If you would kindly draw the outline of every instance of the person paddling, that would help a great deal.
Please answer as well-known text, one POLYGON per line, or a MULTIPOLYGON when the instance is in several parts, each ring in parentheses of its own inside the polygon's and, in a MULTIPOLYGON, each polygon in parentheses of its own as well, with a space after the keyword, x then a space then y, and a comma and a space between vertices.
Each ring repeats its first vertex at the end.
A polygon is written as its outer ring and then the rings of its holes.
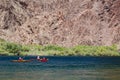
POLYGON ((41 57, 37 56, 37 60, 40 60, 40 58, 41 57))
POLYGON ((22 61, 24 59, 20 57, 19 58, 18 60, 22 61))
POLYGON ((39 60, 42 62, 47 62, 49 60, 47 58, 43 57, 43 58, 39 60))

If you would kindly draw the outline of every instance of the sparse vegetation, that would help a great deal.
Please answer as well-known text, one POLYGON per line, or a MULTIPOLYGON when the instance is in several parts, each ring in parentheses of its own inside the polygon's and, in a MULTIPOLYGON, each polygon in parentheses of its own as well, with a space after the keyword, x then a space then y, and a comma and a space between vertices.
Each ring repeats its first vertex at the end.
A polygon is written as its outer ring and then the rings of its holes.
POLYGON ((50 56, 48 55, 53 56, 120 56, 120 54, 117 49, 117 46, 116 45, 108 46, 94 46, 80 45, 70 48, 63 47, 55 45, 48 45, 44 46, 33 44, 35 45, 31 44, 33 45, 23 45, 15 43, 7 42, 1 39, 0 40, 0 55, 45 55, 50 56))

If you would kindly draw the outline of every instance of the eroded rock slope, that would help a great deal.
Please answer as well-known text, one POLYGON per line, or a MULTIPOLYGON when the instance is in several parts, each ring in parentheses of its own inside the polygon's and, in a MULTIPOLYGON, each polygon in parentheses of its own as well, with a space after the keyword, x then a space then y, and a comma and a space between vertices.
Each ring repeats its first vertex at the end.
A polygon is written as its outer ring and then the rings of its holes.
POLYGON ((0 38, 2 38, 9 41, 16 42, 24 44, 30 44, 34 43, 43 45, 48 44, 55 44, 65 46, 73 46, 81 44, 90 45, 110 45, 115 44, 120 45, 120 0, 0 0, 0 38))

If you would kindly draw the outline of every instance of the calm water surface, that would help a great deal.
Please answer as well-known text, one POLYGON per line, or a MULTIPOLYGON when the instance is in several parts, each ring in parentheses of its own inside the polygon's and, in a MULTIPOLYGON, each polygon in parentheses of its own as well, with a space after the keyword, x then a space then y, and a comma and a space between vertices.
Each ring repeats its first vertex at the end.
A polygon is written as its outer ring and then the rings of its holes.
MULTIPOLYGON (((120 57, 46 57, 49 58, 49 61, 45 63, 42 63, 35 60, 31 62, 23 63, 19 63, 11 62, 11 60, 15 60, 19 58, 16 56, 0 56, 0 80, 120 80, 120 57)), ((24 57, 24 59, 34 59, 37 57, 33 56, 27 56, 29 57, 24 57)))

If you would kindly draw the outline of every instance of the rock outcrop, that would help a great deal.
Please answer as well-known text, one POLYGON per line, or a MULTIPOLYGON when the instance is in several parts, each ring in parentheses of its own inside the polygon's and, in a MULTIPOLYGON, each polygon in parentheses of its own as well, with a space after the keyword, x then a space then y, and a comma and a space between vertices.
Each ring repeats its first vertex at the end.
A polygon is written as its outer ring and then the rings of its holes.
POLYGON ((55 44, 65 46, 73 46, 81 44, 88 45, 110 45, 115 44, 120 45, 120 0, 0 0, 0 38, 10 41, 25 44, 38 44, 42 45, 49 44, 55 44))

